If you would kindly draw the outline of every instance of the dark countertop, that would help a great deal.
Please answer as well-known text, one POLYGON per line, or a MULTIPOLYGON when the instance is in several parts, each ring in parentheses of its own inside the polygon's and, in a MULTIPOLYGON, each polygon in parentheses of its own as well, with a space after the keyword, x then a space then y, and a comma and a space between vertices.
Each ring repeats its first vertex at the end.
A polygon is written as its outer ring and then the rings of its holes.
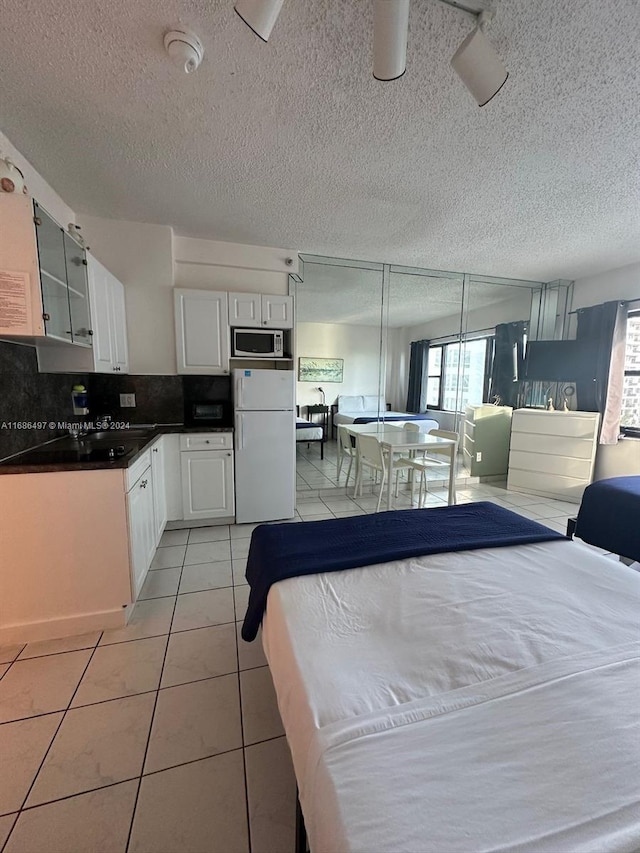
POLYGON ((127 468, 134 463, 147 448, 160 436, 167 434, 233 432, 233 427, 187 427, 181 424, 154 425, 148 426, 132 424, 130 429, 105 430, 100 433, 101 438, 93 437, 91 433, 77 440, 65 435, 51 442, 32 448, 4 461, 0 461, 0 475, 86 470, 106 470, 127 468), (109 458, 109 448, 113 448, 118 455, 114 458, 109 458))

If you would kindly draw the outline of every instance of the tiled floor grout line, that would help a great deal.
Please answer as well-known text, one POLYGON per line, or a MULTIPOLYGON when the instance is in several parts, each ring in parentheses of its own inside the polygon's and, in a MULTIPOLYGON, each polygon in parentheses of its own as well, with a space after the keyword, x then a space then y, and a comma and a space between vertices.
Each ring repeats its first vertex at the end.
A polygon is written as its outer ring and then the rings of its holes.
MULTIPOLYGON (((153 727, 154 720, 160 692, 160 687, 169 646, 171 638, 171 630, 177 605, 178 597, 176 594, 168 631, 162 663, 160 669, 157 688, 155 692, 155 697, 148 731, 146 744, 140 769, 140 774, 133 807, 127 840, 125 847, 125 853, 128 853, 130 843, 141 789, 144 776, 144 769, 149 748, 153 727)), ((178 587, 181 581, 184 564, 181 569, 178 587)))
MULTIPOLYGON (((248 853, 252 852, 252 839, 249 800, 247 771, 245 747, 245 733, 242 694, 239 654, 239 642, 237 626, 235 631, 236 643, 236 656, 238 667, 237 674, 240 720, 242 747, 242 754, 243 770, 245 793, 245 803, 248 845, 248 853)), ((236 601, 235 586, 233 589, 233 601, 234 613, 237 623, 236 601)))
MULTIPOLYGON (((15 829, 19 821, 20 815, 25 808, 26 803, 49 753, 71 706, 73 700, 96 652, 103 632, 101 632, 95 644, 79 679, 65 709, 47 748, 44 753, 23 800, 16 819, 2 847, 4 849, 15 829)), ((59 711, 51 713, 59 713, 59 711)))

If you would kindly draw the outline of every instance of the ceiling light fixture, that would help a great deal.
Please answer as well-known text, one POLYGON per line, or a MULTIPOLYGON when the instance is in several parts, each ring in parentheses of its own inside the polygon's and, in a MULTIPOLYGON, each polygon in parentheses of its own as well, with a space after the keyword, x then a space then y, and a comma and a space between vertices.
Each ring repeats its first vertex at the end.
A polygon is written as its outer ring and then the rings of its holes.
POLYGON ((382 81, 391 81, 403 76, 406 70, 406 58, 409 10, 409 0, 375 0, 374 11, 374 48, 373 75, 375 79, 382 81))
POLYGON ((182 67, 186 74, 194 72, 199 66, 202 60, 204 52, 204 48, 198 37, 191 31, 184 29, 182 30, 175 30, 167 32, 164 37, 164 45, 167 52, 174 62, 178 65, 182 67))
POLYGON ((500 90, 505 84, 509 74, 497 53, 484 33, 485 26, 491 19, 492 15, 487 10, 483 10, 479 15, 477 27, 467 36, 451 59, 451 65, 480 107, 486 105, 500 90))
POLYGON ((261 39, 265 42, 267 42, 281 10, 284 0, 237 0, 234 7, 236 12, 248 27, 261 39))
MULTIPOLYGON (((451 59, 451 65, 480 107, 487 104, 503 87, 509 75, 500 58, 483 31, 493 15, 485 6, 486 0, 437 0, 439 2, 474 16, 477 20, 477 26, 465 39, 451 59)), ((402 77, 406 70, 407 41, 410 0, 374 0, 374 16, 373 77, 381 81, 391 81, 402 77)), ((280 13, 284 0, 236 0, 235 11, 254 33, 267 42, 280 13)))

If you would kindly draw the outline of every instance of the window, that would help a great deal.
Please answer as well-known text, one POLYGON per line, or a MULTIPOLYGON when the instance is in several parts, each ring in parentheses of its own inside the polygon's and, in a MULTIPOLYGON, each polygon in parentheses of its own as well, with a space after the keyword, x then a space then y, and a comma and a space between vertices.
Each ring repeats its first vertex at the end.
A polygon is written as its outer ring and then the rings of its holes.
POLYGON ((423 407, 448 411, 464 410, 466 405, 477 405, 486 400, 488 395, 489 369, 493 354, 493 338, 481 338, 462 343, 454 342, 429 348, 425 401, 423 407))
POLYGON ((425 404, 420 408, 432 408, 441 409, 442 365, 443 346, 436 347, 429 347, 428 356, 426 394, 425 404))
POLYGON ((625 374, 623 392, 621 427, 623 431, 632 434, 640 434, 640 310, 629 314, 628 321, 625 360, 625 374))

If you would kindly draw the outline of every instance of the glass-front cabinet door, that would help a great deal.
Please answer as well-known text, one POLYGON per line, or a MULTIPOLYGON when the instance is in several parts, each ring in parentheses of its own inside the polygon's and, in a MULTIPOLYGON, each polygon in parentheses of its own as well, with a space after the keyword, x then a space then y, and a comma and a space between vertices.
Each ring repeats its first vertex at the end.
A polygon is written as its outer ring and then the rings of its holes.
POLYGON ((43 304, 43 314, 47 336, 68 341, 72 341, 71 322, 65 253, 64 231, 36 202, 34 206, 43 304))
POLYGON ((88 289, 87 269, 85 251, 69 234, 64 233, 64 241, 67 283, 68 287, 72 337, 74 343, 91 346, 92 342, 88 289))

